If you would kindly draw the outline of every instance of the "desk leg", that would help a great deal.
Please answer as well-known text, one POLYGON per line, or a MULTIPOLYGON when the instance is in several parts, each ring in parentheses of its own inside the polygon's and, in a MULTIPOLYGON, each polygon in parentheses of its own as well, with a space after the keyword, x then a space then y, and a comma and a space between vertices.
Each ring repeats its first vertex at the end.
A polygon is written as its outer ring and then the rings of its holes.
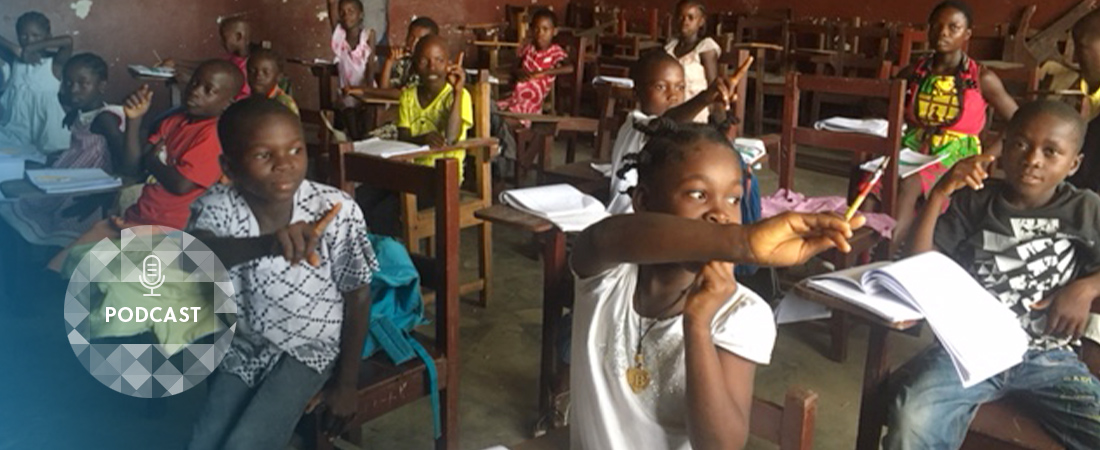
POLYGON ((539 390, 539 417, 543 417, 550 413, 553 405, 552 400, 555 377, 558 366, 558 354, 556 350, 557 337, 568 292, 564 292, 566 269, 565 234, 559 230, 555 229, 543 234, 543 261, 544 265, 543 294, 543 314, 539 390))
POLYGON ((886 404, 887 399, 883 398, 887 390, 884 384, 887 374, 887 337, 888 329, 880 326, 871 325, 866 359, 859 418, 859 428, 856 446, 856 450, 879 450, 882 429, 885 424, 886 404))

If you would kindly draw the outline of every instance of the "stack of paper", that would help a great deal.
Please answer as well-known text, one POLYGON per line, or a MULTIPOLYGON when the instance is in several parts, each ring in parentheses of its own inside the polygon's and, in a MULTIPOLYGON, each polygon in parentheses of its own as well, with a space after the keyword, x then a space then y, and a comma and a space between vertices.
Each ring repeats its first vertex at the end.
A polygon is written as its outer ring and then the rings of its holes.
POLYGON ((101 190, 121 187, 121 179, 109 175, 100 168, 71 168, 69 169, 52 169, 30 170, 26 171, 27 179, 34 185, 48 194, 75 193, 101 190))
POLYGON ((131 72, 137 75, 156 78, 171 78, 175 76, 175 69, 168 67, 149 67, 141 65, 129 65, 128 68, 131 72))
MULTIPOLYGON (((899 164, 898 169, 900 178, 906 178, 921 171, 922 170, 941 161, 947 156, 946 152, 935 155, 928 155, 913 151, 909 149, 902 149, 899 153, 899 164)), ((885 157, 879 157, 864 163, 860 166, 862 170, 869 172, 875 172, 882 162, 885 157)))
POLYGON ((429 146, 415 144, 394 140, 388 140, 377 138, 370 138, 365 140, 354 142, 354 151, 357 153, 366 154, 383 158, 389 158, 402 155, 421 152, 429 150, 429 146))
POLYGON ((821 130, 867 134, 882 137, 888 137, 889 122, 884 119, 859 119, 840 117, 834 117, 820 120, 814 124, 814 129, 821 130))
POLYGON ((620 77, 606 76, 601 75, 594 78, 592 82, 594 84, 609 84, 622 87, 629 88, 634 88, 634 81, 629 78, 620 77))
POLYGON ((595 198, 581 192, 571 185, 565 184, 556 184, 529 188, 508 190, 501 193, 501 202, 505 204, 528 213, 542 217, 552 222, 563 231, 568 232, 580 231, 592 224, 609 216, 603 204, 595 198))
POLYGON ((936 252, 926 252, 894 263, 881 262, 814 277, 808 281, 808 286, 854 303, 891 321, 926 319, 938 339, 952 359, 963 386, 970 387, 1019 363, 1028 348, 1028 338, 1014 313, 980 285, 974 278, 947 256, 936 252))

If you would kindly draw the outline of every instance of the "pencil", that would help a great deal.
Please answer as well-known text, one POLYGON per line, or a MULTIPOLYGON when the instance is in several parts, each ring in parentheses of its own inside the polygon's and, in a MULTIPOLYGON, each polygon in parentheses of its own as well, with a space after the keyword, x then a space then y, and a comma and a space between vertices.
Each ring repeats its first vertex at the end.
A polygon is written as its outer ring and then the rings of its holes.
POLYGON ((158 52, 154 49, 153 52, 158 61, 158 63, 162 63, 163 61, 158 52))
POLYGON ((850 220, 858 210, 882 175, 885 169, 888 165, 890 161, 890 157, 887 156, 875 171, 872 176, 872 177, 862 188, 855 199, 844 214, 845 220, 850 220))

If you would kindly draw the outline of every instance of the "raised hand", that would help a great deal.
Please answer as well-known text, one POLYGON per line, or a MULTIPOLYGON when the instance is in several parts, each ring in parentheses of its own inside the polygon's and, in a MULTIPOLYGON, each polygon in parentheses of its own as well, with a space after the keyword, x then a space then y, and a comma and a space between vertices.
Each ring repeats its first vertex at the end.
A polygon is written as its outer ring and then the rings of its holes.
POLYGON ((861 227, 866 219, 861 215, 856 215, 849 222, 837 214, 808 214, 787 212, 764 220, 746 227, 748 244, 754 259, 753 263, 769 266, 789 266, 801 264, 818 253, 834 247, 845 253, 852 250, 847 240, 851 237, 853 229, 861 227))
POLYGON ((456 95, 460 95, 460 91, 464 89, 464 85, 466 76, 465 72, 463 68, 464 52, 460 52, 456 58, 456 62, 447 68, 447 82, 452 85, 456 95))
POLYGON ((149 110, 153 96, 153 93, 147 84, 141 87, 129 96, 124 102, 123 109, 127 118, 132 119, 136 119, 145 115, 149 110))
POLYGON ((296 222, 276 231, 276 238, 282 255, 294 265, 305 259, 311 266, 320 267, 320 257, 316 252, 316 248, 326 228, 333 221, 343 204, 337 203, 320 219, 316 223, 304 222, 296 222))
POLYGON ((956 191, 966 186, 976 190, 981 190, 984 186, 984 180, 989 177, 986 167, 996 159, 993 155, 985 154, 979 154, 957 162, 950 170, 934 187, 934 191, 942 195, 949 196, 956 191))

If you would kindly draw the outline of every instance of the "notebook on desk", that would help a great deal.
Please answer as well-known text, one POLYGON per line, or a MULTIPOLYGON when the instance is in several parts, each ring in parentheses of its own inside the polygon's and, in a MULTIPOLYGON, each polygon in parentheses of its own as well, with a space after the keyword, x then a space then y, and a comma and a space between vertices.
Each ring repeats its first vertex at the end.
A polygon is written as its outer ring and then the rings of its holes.
POLYGON ((371 138, 361 141, 357 141, 353 144, 355 152, 385 158, 390 158, 407 154, 422 152, 429 150, 429 146, 425 145, 419 145, 401 141, 376 138, 371 138))
POLYGON ((970 274, 948 257, 938 252, 927 252, 895 262, 880 262, 813 277, 804 281, 809 288, 855 304, 890 321, 926 320, 952 359, 965 388, 976 384, 1019 363, 1028 347, 1028 338, 1014 313, 977 282, 970 274))
POLYGON ((606 207, 595 197, 585 194, 569 184, 555 184, 528 188, 508 190, 501 193, 501 203, 505 204, 525 212, 547 219, 563 231, 568 232, 582 231, 590 225, 607 217, 606 207))
POLYGON ((103 190, 120 187, 121 179, 109 175, 101 169, 95 168, 70 168, 68 169, 52 169, 26 170, 26 177, 33 185, 48 194, 76 193, 103 190))

